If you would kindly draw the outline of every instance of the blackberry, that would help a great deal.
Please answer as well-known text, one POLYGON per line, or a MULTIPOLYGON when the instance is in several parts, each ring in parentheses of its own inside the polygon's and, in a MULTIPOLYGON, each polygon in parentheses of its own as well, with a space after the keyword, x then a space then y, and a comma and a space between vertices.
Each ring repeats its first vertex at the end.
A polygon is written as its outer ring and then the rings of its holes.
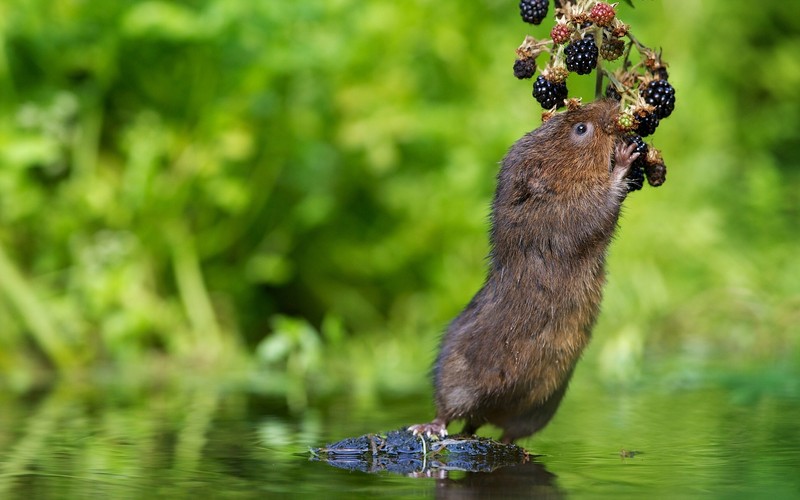
POLYGON ((564 43, 569 40, 571 33, 569 26, 565 23, 559 21, 551 30, 550 35, 552 40, 554 44, 558 45, 564 43))
POLYGON ((605 93, 606 97, 617 101, 621 101, 622 97, 620 93, 619 93, 614 85, 609 84, 606 88, 605 93))
POLYGON ((541 75, 539 75, 536 80, 533 86, 533 96, 540 104, 545 109, 549 109, 555 106, 559 108, 564 106, 563 102, 568 96, 568 90, 565 82, 558 84, 550 82, 541 75))
POLYGON ((602 45, 599 50, 599 53, 602 58, 609 61, 614 61, 623 55, 625 47, 625 44, 623 40, 614 38, 604 40, 602 45))
POLYGON ((655 113, 660 120, 667 117, 674 111, 675 99, 675 91, 671 84, 666 80, 657 79, 652 81, 642 90, 641 94, 646 103, 655 107, 655 113))
POLYGON ((644 137, 654 133, 659 123, 659 117, 654 113, 646 112, 636 113, 636 125, 635 132, 644 137))
POLYGON ((636 120, 633 115, 626 111, 618 115, 616 120, 616 124, 617 128, 621 131, 628 131, 634 128, 636 124, 636 120))
POLYGON ((630 192, 641 189, 644 183, 645 177, 646 160, 648 147, 641 136, 635 134, 631 134, 624 137, 626 144, 636 143, 636 147, 634 151, 639 153, 639 157, 633 162, 626 177, 628 181, 628 192, 630 192))
POLYGON ((591 73, 597 64, 598 56, 599 51, 591 34, 587 34, 580 40, 571 42, 565 49, 566 61, 567 69, 580 75, 591 73))
POLYGON ((536 62, 534 58, 524 58, 515 60, 513 68, 514 76, 519 79, 528 79, 532 77, 535 73, 536 69, 536 62))
POLYGON ((640 165, 634 163, 630 168, 626 177, 627 183, 627 192, 629 193, 633 191, 639 190, 643 187, 645 179, 645 175, 644 168, 640 165))
POLYGON ((643 166, 646 162, 648 151, 648 147, 644 140, 640 135, 634 134, 629 134, 624 136, 625 143, 629 145, 635 142, 636 146, 634 152, 639 153, 639 157, 633 163, 643 166))
POLYGON ((616 14, 614 9, 611 5, 601 2, 599 2, 593 6, 589 13, 589 17, 593 22, 599 26, 609 26, 613 21, 616 14))
POLYGON ((648 182, 652 187, 657 187, 663 184, 666 179, 666 167, 663 160, 656 163, 646 163, 644 167, 648 182))
POLYGON ((539 25, 546 16, 547 16, 549 4, 549 0, 521 0, 519 4, 520 12, 523 21, 536 25, 539 25))
POLYGON ((557 84, 564 83, 568 77, 569 73, 567 69, 562 65, 558 64, 554 65, 550 64, 542 72, 543 77, 550 82, 557 84))

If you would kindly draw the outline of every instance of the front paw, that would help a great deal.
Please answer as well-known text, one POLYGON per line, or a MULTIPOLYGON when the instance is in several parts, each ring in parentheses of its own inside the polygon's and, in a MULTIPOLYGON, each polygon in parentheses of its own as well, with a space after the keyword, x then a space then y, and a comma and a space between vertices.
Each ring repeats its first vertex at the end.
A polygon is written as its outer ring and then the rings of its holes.
POLYGON ((632 165, 639 157, 640 153, 635 151, 637 147, 637 143, 625 144, 622 140, 615 145, 614 160, 614 166, 612 171, 612 175, 615 181, 620 182, 626 177, 632 165))

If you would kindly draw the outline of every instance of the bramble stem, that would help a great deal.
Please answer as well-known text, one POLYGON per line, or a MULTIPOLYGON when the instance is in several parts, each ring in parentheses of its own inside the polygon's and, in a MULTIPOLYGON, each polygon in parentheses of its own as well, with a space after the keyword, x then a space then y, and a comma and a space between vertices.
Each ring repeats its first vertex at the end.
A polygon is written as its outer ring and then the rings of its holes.
POLYGON ((640 52, 647 49, 647 47, 646 47, 640 43, 636 37, 629 32, 625 35, 636 45, 640 52))
POLYGON ((596 74, 595 95, 595 99, 599 99, 602 94, 602 88, 604 72, 601 64, 599 59, 596 70, 597 76, 596 74))

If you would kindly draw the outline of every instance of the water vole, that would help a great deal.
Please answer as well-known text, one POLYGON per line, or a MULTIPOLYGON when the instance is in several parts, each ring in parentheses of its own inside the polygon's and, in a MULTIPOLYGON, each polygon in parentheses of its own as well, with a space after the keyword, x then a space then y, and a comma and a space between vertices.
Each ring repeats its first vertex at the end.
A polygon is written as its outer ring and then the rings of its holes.
POLYGON ((503 429, 502 441, 510 442, 537 432, 552 418, 564 394, 577 361, 588 342, 599 309, 605 277, 605 252, 615 230, 621 205, 627 193, 626 174, 638 154, 634 152, 635 145, 624 145, 615 126, 618 102, 604 99, 557 115, 516 142, 501 163, 492 210, 490 269, 484 285, 449 327, 443 337, 433 373, 437 414, 432 422, 409 427, 415 433, 447 435, 446 425, 453 420, 465 420, 464 432, 471 433, 487 422, 503 429))

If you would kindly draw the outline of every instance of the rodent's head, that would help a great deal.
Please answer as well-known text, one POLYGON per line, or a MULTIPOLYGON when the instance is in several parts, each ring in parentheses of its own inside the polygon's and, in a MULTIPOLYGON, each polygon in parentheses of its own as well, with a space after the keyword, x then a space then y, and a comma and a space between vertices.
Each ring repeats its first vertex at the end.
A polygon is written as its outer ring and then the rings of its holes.
POLYGON ((554 196, 563 198, 576 197, 591 191, 605 188, 610 185, 614 146, 621 136, 615 125, 620 103, 612 100, 600 100, 569 111, 558 113, 536 129, 519 140, 511 149, 505 159, 499 180, 499 196, 512 204, 520 203, 524 199, 535 198, 539 195, 550 197, 554 196))
POLYGON ((620 183, 612 173, 613 152, 621 134, 617 131, 616 120, 619 110, 619 102, 602 100, 554 116, 537 129, 527 134, 514 144, 503 161, 493 206, 492 232, 493 260, 501 265, 516 261, 520 249, 536 246, 541 251, 556 252, 561 257, 582 252, 588 248, 604 248, 613 232, 620 204, 624 198, 620 183))
MULTIPOLYGON (((620 135, 615 123, 619 112, 619 103, 613 100, 605 99, 582 106, 577 109, 558 114, 533 133, 540 136, 539 140, 546 141, 561 152, 555 154, 556 163, 565 171, 559 173, 566 177, 576 176, 576 180, 586 177, 594 177, 607 178, 610 171, 614 147, 620 135)), ((546 146, 545 149, 553 149, 546 146)))

